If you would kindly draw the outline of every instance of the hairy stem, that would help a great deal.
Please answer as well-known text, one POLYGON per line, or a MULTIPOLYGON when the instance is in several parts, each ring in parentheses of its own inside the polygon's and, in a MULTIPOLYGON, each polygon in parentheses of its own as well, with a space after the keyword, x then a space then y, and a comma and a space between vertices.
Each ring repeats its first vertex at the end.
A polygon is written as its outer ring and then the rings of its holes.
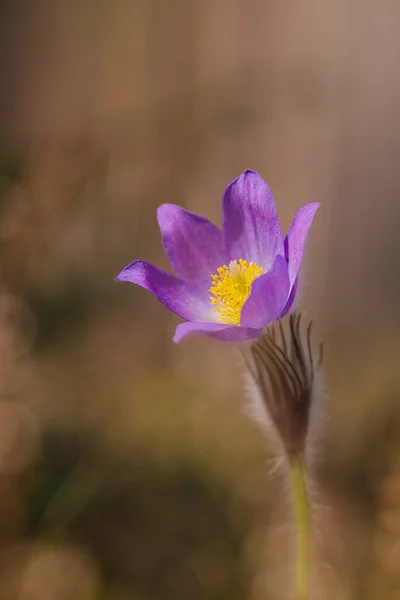
POLYGON ((310 582, 310 565, 311 548, 310 507, 307 483, 307 478, 304 455, 295 455, 290 458, 290 466, 294 498, 295 519, 296 527, 296 588, 297 600, 309 600, 310 582))

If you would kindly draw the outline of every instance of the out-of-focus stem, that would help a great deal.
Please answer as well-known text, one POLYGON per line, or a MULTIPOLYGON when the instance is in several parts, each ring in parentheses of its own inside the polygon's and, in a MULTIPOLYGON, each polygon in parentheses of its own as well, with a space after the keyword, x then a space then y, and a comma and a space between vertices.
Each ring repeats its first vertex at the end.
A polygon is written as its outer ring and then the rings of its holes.
POLYGON ((294 498, 295 519, 296 527, 296 588, 297 600, 309 600, 310 587, 311 553, 311 531, 310 508, 305 461, 304 454, 290 456, 290 466, 294 498))

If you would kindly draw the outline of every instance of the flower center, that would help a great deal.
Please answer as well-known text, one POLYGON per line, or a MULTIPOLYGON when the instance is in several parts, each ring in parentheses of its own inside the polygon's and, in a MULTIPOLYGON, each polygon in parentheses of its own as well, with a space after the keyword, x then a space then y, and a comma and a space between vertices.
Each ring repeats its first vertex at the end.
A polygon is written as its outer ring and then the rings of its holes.
POLYGON ((224 265, 217 269, 217 273, 211 275, 212 280, 212 284, 209 290, 211 293, 210 299, 215 311, 219 312, 221 317, 222 322, 234 325, 240 325, 241 310, 250 293, 253 281, 263 273, 263 268, 252 262, 249 263, 244 259, 230 261, 229 266, 224 265))

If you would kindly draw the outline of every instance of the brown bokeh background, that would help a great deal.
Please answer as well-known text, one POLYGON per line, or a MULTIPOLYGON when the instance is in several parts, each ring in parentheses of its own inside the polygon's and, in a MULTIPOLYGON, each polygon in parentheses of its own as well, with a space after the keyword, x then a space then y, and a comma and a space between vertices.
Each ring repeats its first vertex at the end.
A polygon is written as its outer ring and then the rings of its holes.
POLYGON ((220 201, 224 186, 248 166, 265 176, 274 193, 285 230, 298 206, 314 200, 322 203, 308 241, 303 274, 302 304, 324 343, 325 392, 312 455, 315 522, 314 597, 381 599, 400 599, 400 418, 398 236, 400 205, 399 35, 400 5, 392 0, 311 1, 223 0, 4 0, 0 2, 0 271, 0 597, 9 600, 201 600, 255 600, 292 597, 293 563, 290 495, 275 465, 275 449, 245 415, 239 362, 231 346, 197 338, 175 347, 171 339, 178 320, 145 291, 112 280, 122 267, 139 256, 167 268, 154 213, 159 204, 171 201, 220 223, 220 201))

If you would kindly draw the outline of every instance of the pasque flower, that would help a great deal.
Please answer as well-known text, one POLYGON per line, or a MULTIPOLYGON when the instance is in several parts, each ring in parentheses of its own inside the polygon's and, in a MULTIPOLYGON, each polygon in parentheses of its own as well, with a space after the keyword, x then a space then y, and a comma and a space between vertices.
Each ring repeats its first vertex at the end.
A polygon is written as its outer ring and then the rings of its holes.
POLYGON ((186 321, 177 326, 174 341, 178 342, 189 334, 204 333, 225 341, 242 341, 258 338, 263 328, 286 314, 292 306, 296 294, 299 270, 307 235, 315 213, 319 205, 315 202, 299 208, 284 240, 283 238, 273 196, 268 186, 261 176, 251 170, 247 170, 226 187, 223 197, 223 231, 206 219, 169 203, 160 206, 157 215, 166 254, 176 275, 171 274, 145 261, 137 260, 130 264, 117 276, 118 280, 134 283, 148 290, 163 304, 186 321))

